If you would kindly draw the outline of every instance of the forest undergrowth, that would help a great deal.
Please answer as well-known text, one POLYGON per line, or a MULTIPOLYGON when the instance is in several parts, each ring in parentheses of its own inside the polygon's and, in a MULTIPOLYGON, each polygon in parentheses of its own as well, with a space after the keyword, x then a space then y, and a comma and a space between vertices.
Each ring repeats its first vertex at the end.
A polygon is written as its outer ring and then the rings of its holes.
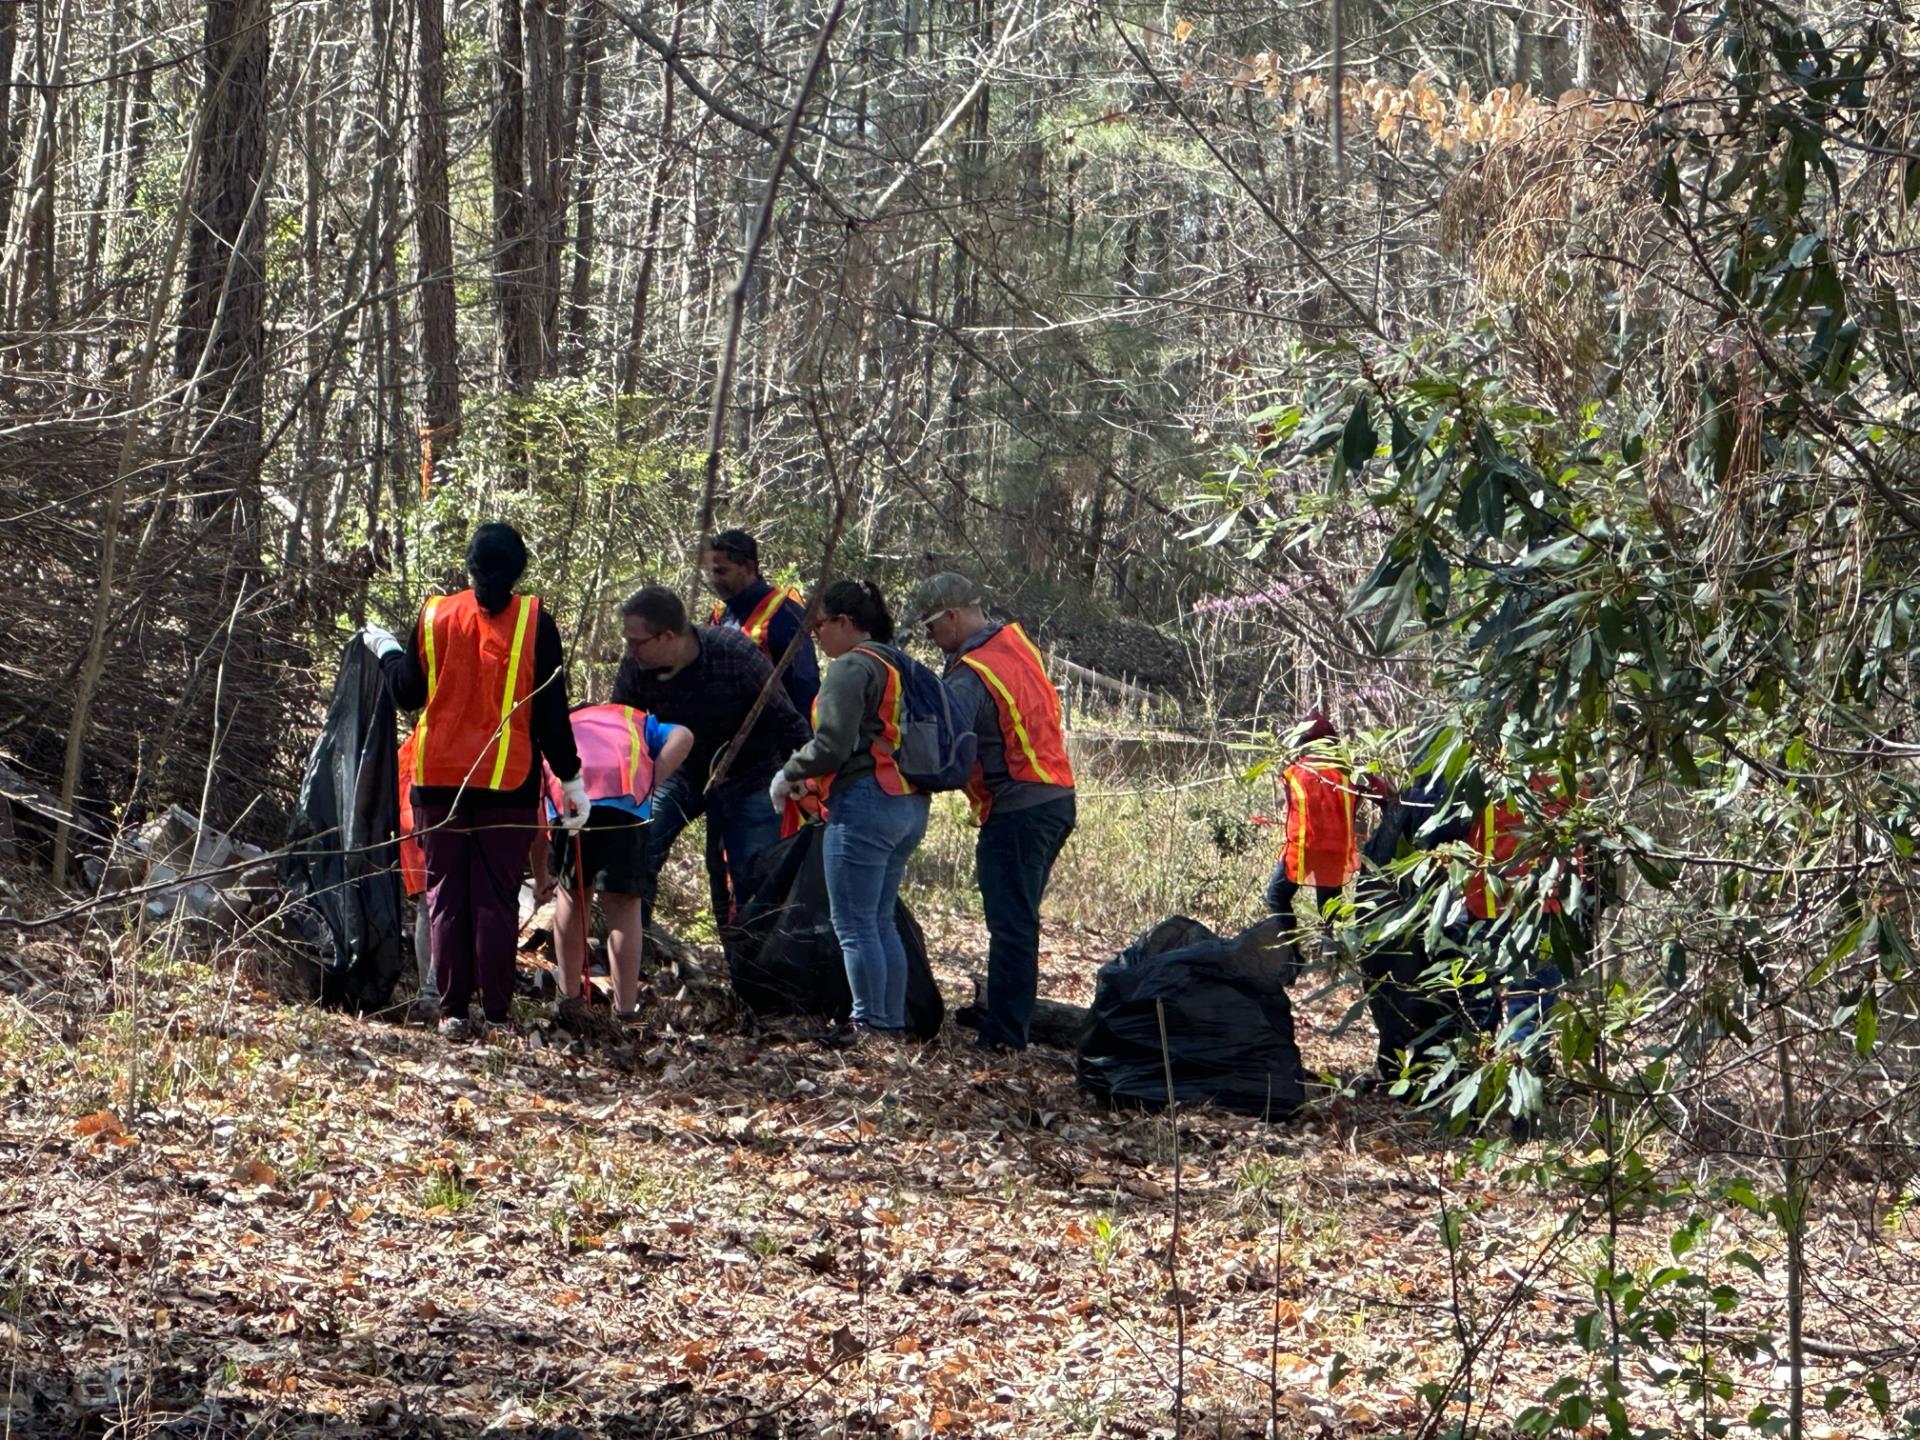
MULTIPOLYGON (((1189 1435, 1510 1433, 1555 1385, 1604 1365, 1580 1335, 1595 1302, 1582 1268, 1605 1241, 1603 1213, 1531 1167, 1592 1142, 1569 1127, 1524 1147, 1451 1136, 1400 1102, 1348 1083, 1373 1061, 1365 1018, 1338 1034, 1352 990, 1301 985, 1300 1046, 1330 1083, 1294 1122, 1273 1126, 1211 1112, 1101 1114, 1076 1090, 1067 1057, 1047 1050, 984 1064, 950 1028, 938 1044, 832 1052, 802 1023, 757 1030, 661 973, 637 1030, 582 1042, 537 1022, 476 1045, 296 1003, 272 943, 208 950, 97 930, 37 933, 5 960, 0 1025, 0 1352, 9 1436, 691 1435, 1189 1435)), ((1739 1302, 1701 1342, 1731 1368, 1732 1399, 1688 1402, 1685 1386, 1645 1366, 1625 1379, 1638 1417, 1697 1434, 1706 1411, 1743 1417, 1785 1382, 1764 1343, 1739 1360, 1727 1349, 1778 1324, 1780 1260, 1770 1224, 1731 1208, 1696 1237, 1691 1264, 1740 1272, 1739 1302)), ((1816 1396, 1832 1381, 1852 1397, 1810 1430, 1820 1436, 1878 1433, 1881 1423, 1854 1389, 1876 1335, 1815 1296, 1816 1396)), ((1129 935, 1050 916, 1043 953, 1043 994, 1086 1004, 1096 969, 1129 935)), ((985 944, 978 921, 948 908, 922 907, 943 988, 961 998, 985 944)), ((1674 1244, 1672 1215, 1613 1206, 1620 1266, 1657 1267, 1674 1244)), ((1838 1205, 1811 1228, 1818 1271, 1843 1275, 1864 1224, 1838 1205)), ((1873 1253, 1886 1266, 1920 1241, 1920 1223, 1897 1209, 1873 1253)), ((1920 1273, 1875 1276, 1876 1303, 1911 1309, 1920 1273)))

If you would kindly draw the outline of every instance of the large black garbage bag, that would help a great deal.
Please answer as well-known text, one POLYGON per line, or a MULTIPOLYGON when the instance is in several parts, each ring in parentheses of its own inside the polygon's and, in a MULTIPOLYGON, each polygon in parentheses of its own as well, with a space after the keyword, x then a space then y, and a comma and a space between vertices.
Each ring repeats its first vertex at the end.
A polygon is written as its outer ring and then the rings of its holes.
MULTIPOLYGON (((832 926, 824 871, 823 824, 808 824, 764 854, 756 864, 754 889, 739 917, 739 929, 727 951, 731 983, 742 1002, 759 1016, 816 1015, 844 1021, 851 1013, 852 999, 839 943, 832 926)), ((928 962, 924 934, 903 900, 894 912, 909 961, 906 1007, 908 1031, 920 1039, 932 1039, 944 1024, 944 1003, 928 962)))
POLYGON ((397 867, 398 789, 395 709, 373 657, 357 634, 344 650, 328 714, 308 760, 288 838, 286 873, 289 906, 286 923, 316 962, 315 991, 324 1004, 368 1010, 389 1006, 404 963, 402 932, 402 887, 397 867))
POLYGON ((1235 939, 1223 939, 1195 920, 1177 916, 1161 923, 1100 969, 1087 1029, 1076 1054, 1076 1078, 1092 1094, 1115 1105, 1163 1108, 1168 1096, 1167 1061, 1171 1064, 1173 1096, 1179 1104, 1212 1103, 1242 1114, 1271 1119, 1287 1117, 1304 1102, 1304 1078, 1289 1001, 1282 983, 1285 961, 1270 945, 1251 943, 1256 931, 1270 931, 1267 923, 1235 939), (1160 1014, 1165 1013, 1164 1059, 1160 1014))

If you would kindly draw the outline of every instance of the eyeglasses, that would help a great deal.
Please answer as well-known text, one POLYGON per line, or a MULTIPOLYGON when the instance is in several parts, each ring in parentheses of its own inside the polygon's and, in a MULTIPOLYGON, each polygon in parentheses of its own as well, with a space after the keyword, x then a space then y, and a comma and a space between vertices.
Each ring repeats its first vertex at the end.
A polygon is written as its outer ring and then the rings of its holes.
POLYGON ((843 615, 819 615, 812 620, 810 626, 812 633, 819 634, 827 625, 848 618, 843 615))

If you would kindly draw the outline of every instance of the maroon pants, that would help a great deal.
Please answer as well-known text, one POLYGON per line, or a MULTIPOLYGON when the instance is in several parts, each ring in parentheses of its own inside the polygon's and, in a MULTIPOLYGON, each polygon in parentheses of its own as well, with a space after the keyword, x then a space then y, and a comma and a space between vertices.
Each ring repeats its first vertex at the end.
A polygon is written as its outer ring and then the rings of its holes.
POLYGON ((445 807, 416 803, 415 816, 424 851, 427 884, 426 899, 435 976, 445 1015, 465 1017, 477 984, 488 1021, 507 1020, 513 988, 519 924, 518 901, 534 831, 531 807, 483 807, 470 804, 454 815, 445 807))

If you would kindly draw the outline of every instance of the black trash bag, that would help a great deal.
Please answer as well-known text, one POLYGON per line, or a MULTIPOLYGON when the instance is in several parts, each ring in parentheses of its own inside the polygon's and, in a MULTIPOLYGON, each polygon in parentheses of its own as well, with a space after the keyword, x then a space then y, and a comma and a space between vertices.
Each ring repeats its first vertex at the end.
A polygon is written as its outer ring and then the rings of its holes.
POLYGON ((1295 1039, 1291 1007, 1282 980, 1289 946, 1274 946, 1271 920, 1227 940, 1187 916, 1162 921, 1099 971, 1088 1026, 1075 1056, 1078 1083, 1099 1098, 1117 1106, 1164 1107, 1168 1096, 1167 1061, 1171 1064, 1173 1096, 1179 1104, 1212 1103, 1241 1114, 1270 1119, 1285 1118, 1305 1103, 1304 1071, 1295 1039), (1160 1015, 1165 1015, 1164 1059, 1160 1015))
POLYGON ((285 868, 288 897, 287 926, 315 963, 314 991, 323 1004, 365 1011, 387 1007, 406 964, 403 946, 402 886, 398 868, 398 765, 395 709, 375 659, 357 634, 343 653, 329 712, 308 760, 289 834, 285 868))
MULTIPOLYGON (((832 926, 824 869, 823 824, 808 824, 764 853, 755 864, 753 891, 742 910, 727 956, 732 986, 739 999, 757 1016, 814 1015, 842 1021, 851 1015, 852 999, 840 946, 832 926)), ((933 1039, 945 1021, 944 1002, 929 965, 924 933, 903 900, 897 902, 895 914, 909 962, 906 1002, 907 1030, 918 1039, 933 1039)))

